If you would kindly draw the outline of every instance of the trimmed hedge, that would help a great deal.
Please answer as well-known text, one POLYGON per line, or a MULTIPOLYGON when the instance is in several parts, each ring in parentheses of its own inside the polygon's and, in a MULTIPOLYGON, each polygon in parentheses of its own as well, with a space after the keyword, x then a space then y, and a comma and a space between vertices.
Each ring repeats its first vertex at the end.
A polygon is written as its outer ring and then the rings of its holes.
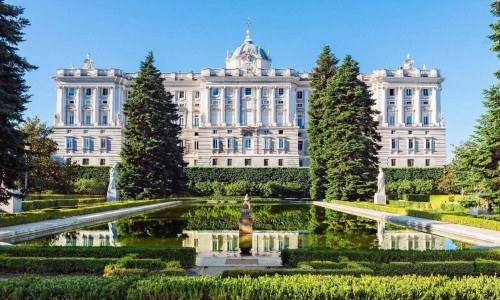
POLYGON ((385 168, 383 169, 385 177, 387 182, 392 182, 406 180, 414 180, 418 179, 423 180, 430 180, 434 181, 441 177, 444 168, 440 167, 395 167, 393 168, 385 168))
POLYGON ((500 262, 496 261, 479 260, 477 261, 456 261, 434 262, 394 262, 386 264, 380 264, 378 274, 386 276, 413 274, 426 276, 433 275, 462 276, 487 275, 493 275, 500 274, 500 262))
POLYGON ((77 169, 77 176, 76 180, 81 179, 94 179, 98 182, 103 182, 107 186, 109 183, 110 166, 85 166, 79 165, 77 169))
POLYGON ((229 183, 240 181, 247 181, 257 183, 266 183, 270 181, 276 181, 282 183, 295 183, 303 185, 310 185, 309 168, 278 167, 261 168, 235 167, 188 167, 184 169, 187 181, 196 182, 213 181, 229 183))
POLYGON ((51 200, 70 199, 82 199, 95 198, 99 198, 103 196, 101 195, 89 195, 69 194, 36 194, 30 193, 28 197, 25 201, 47 200, 51 200))
POLYGON ((246 269, 226 270, 219 276, 222 278, 247 277, 253 278, 257 278, 263 276, 273 276, 278 275, 282 276, 303 275, 349 275, 354 276, 369 275, 374 274, 374 271, 368 268, 364 267, 357 267, 359 268, 343 269, 246 269))
POLYGON ((500 250, 490 249, 484 250, 480 249, 474 250, 459 250, 455 251, 439 250, 417 251, 389 250, 340 250, 318 249, 286 249, 281 252, 282 265, 288 267, 296 267, 299 262, 316 261, 329 261, 338 262, 340 257, 346 257, 352 261, 363 261, 377 263, 382 263, 400 261, 473 261, 477 259, 500 260, 500 250))
POLYGON ((355 300, 368 299, 376 300, 417 299, 500 299, 500 278, 490 276, 449 278, 445 276, 433 276, 429 277, 411 276, 380 277, 367 275, 360 278, 352 276, 330 276, 296 275, 252 278, 246 277, 217 279, 206 276, 200 277, 167 277, 157 276, 141 280, 137 277, 113 277, 107 278, 91 276, 24 277, 0 281, 0 293, 5 300, 18 299, 83 299, 87 300, 108 299, 127 299, 131 300, 152 299, 274 299, 280 300, 297 299, 351 299, 355 300))
POLYGON ((0 255, 9 255, 15 257, 33 257, 70 258, 74 257, 87 258, 122 258, 131 254, 135 254, 137 259, 160 259, 163 261, 179 261, 182 267, 191 267, 195 266, 196 256, 195 248, 172 247, 140 246, 108 247, 59 247, 37 246, 17 246, 13 247, 0 247, 0 255))
MULTIPOLYGON (((4 273, 42 274, 97 274, 102 275, 106 266, 118 262, 119 258, 89 258, 67 257, 16 257, 0 256, 0 271, 4 273)), ((158 270, 165 269, 166 264, 159 259, 129 259, 125 268, 136 268, 150 270, 158 270)))
POLYGON ((58 207, 69 207, 73 206, 86 205, 98 203, 102 203, 106 202, 106 198, 99 197, 101 198, 90 198, 68 199, 54 199, 27 201, 22 201, 22 207, 23 211, 28 211, 32 210, 49 208, 58 207))
POLYGON ((430 199, 429 195, 421 194, 404 194, 403 199, 404 201, 421 202, 429 202, 430 200, 430 199))

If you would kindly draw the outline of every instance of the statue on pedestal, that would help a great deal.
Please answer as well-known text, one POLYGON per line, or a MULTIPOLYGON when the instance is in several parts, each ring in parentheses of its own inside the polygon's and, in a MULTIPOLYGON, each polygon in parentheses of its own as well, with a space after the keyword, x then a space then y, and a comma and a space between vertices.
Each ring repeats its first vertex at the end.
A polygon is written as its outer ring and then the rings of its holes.
POLYGON ((377 204, 383 204, 383 205, 387 204, 387 198, 385 192, 385 176, 383 171, 382 168, 379 168, 379 173, 377 177, 377 192, 374 196, 374 203, 377 204))
POLYGON ((119 192, 116 187, 118 178, 117 165, 116 167, 116 163, 110 170, 110 175, 108 188, 107 195, 107 202, 118 201, 119 199, 119 192))

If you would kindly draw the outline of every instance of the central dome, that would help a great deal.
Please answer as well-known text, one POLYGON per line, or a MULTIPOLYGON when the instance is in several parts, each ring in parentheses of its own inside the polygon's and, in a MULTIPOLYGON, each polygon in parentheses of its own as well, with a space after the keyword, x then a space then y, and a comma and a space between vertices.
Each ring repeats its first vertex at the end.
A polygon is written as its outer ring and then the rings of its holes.
POLYGON ((226 62, 226 68, 230 69, 241 68, 248 65, 248 60, 255 61, 255 67, 260 68, 270 68, 271 60, 268 53, 258 45, 254 44, 251 38, 251 33, 250 29, 246 29, 246 37, 243 44, 235 48, 236 49, 227 55, 226 62))
POLYGON ((249 29, 245 32, 247 33, 246 38, 243 44, 237 47, 231 54, 231 58, 235 58, 241 56, 241 55, 252 54, 257 56, 263 59, 269 59, 264 49, 257 45, 255 45, 251 39, 250 35, 250 31, 249 29))

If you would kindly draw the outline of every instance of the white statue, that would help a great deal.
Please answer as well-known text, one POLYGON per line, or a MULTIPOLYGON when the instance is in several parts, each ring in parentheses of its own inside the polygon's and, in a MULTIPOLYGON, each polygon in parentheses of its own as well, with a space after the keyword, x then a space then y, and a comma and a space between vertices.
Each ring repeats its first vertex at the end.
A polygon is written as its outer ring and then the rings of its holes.
POLYGON ((112 201, 116 201, 119 200, 119 192, 117 189, 117 185, 118 175, 116 163, 110 170, 110 175, 108 188, 107 193, 107 200, 108 202, 112 201))
POLYGON ((408 54, 404 62, 403 63, 403 69, 413 69, 413 65, 414 61, 411 58, 410 54, 408 54))
POLYGON ((441 113, 440 118, 440 126, 444 126, 444 115, 445 114, 441 113))
POLYGON ((385 176, 383 171, 382 168, 379 168, 379 173, 377 177, 378 186, 378 190, 377 193, 384 194, 385 194, 385 176))
POLYGON ((116 114, 117 126, 121 126, 123 125, 122 120, 121 114, 119 113, 116 114))

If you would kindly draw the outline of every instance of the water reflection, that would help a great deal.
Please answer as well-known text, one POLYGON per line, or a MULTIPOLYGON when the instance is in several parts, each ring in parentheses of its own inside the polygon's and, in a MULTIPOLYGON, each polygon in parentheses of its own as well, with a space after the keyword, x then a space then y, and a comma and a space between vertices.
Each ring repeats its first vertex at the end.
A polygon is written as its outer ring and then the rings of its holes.
POLYGON ((117 226, 116 222, 109 222, 108 225, 108 230, 84 230, 68 232, 57 235, 49 241, 49 245, 54 246, 71 246, 90 247, 111 246, 116 247, 120 245, 117 241, 117 226))
POLYGON ((386 231, 386 226, 385 222, 378 222, 377 227, 377 236, 379 248, 387 250, 416 250, 420 251, 431 250, 446 250, 446 238, 422 232, 408 231, 386 231))

